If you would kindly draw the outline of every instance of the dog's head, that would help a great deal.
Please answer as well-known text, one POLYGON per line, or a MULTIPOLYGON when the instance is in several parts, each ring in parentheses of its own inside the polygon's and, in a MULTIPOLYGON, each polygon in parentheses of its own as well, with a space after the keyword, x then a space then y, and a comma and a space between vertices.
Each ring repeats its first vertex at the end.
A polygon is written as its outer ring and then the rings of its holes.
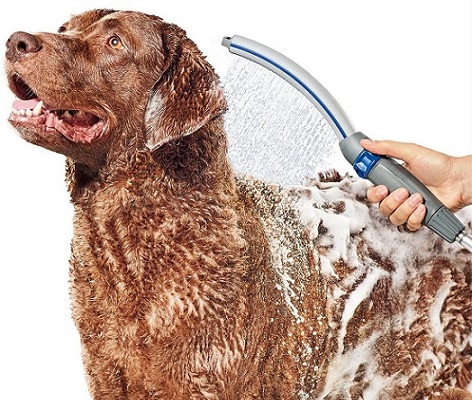
POLYGON ((94 10, 76 16, 60 27, 58 33, 36 33, 16 32, 7 40, 6 69, 9 85, 16 97, 9 120, 25 140, 63 154, 85 164, 99 165, 97 158, 103 159, 113 144, 125 145, 138 142, 152 151, 172 139, 194 132, 225 110, 226 104, 216 74, 192 41, 187 38, 183 30, 154 16, 135 12, 120 12, 109 10, 94 10))

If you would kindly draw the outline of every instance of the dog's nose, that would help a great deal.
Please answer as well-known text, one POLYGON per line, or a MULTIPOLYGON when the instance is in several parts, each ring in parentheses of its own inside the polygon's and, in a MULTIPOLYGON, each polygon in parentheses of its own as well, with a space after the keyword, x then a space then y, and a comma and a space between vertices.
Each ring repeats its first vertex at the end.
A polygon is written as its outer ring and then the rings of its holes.
POLYGON ((14 32, 7 41, 6 46, 7 46, 6 57, 9 61, 14 62, 24 56, 28 54, 35 53, 41 50, 42 46, 38 40, 35 36, 26 32, 14 32))

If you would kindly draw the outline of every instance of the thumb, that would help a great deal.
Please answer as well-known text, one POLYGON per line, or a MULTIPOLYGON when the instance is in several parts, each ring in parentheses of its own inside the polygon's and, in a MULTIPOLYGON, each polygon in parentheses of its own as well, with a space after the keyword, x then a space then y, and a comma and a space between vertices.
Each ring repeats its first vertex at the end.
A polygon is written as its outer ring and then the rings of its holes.
POLYGON ((421 146, 411 143, 407 143, 392 141, 385 140, 379 141, 375 141, 368 139, 362 139, 361 144, 365 149, 375 154, 389 156, 395 158, 400 159, 408 163, 415 159, 420 150, 421 146))

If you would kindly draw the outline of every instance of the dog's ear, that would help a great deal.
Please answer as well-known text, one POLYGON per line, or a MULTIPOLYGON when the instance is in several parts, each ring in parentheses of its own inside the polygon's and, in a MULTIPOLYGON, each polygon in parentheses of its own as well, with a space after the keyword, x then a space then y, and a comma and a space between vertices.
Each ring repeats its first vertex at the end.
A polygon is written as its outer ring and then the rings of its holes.
POLYGON ((191 40, 187 38, 183 30, 174 25, 168 25, 162 34, 163 50, 166 60, 165 70, 152 89, 145 114, 146 140, 147 147, 152 150, 173 139, 195 132, 212 119, 226 111, 226 102, 216 74, 212 67, 191 40))

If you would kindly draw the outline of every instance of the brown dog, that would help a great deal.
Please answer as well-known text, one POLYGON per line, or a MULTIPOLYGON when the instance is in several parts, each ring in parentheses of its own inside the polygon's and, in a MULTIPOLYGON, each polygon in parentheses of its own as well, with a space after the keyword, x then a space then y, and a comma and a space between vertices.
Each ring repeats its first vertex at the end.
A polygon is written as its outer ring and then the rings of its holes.
POLYGON ((472 264, 470 255, 445 248, 426 232, 413 235, 392 230, 364 201, 365 183, 339 178, 302 189, 285 190, 249 178, 235 178, 227 159, 222 115, 227 105, 213 69, 181 29, 153 16, 138 13, 95 10, 74 17, 55 34, 15 32, 7 42, 6 67, 10 87, 17 97, 9 120, 26 140, 67 156, 67 176, 75 213, 70 275, 74 319, 80 333, 90 392, 94 399, 285 399, 472 399, 472 337, 472 264))

